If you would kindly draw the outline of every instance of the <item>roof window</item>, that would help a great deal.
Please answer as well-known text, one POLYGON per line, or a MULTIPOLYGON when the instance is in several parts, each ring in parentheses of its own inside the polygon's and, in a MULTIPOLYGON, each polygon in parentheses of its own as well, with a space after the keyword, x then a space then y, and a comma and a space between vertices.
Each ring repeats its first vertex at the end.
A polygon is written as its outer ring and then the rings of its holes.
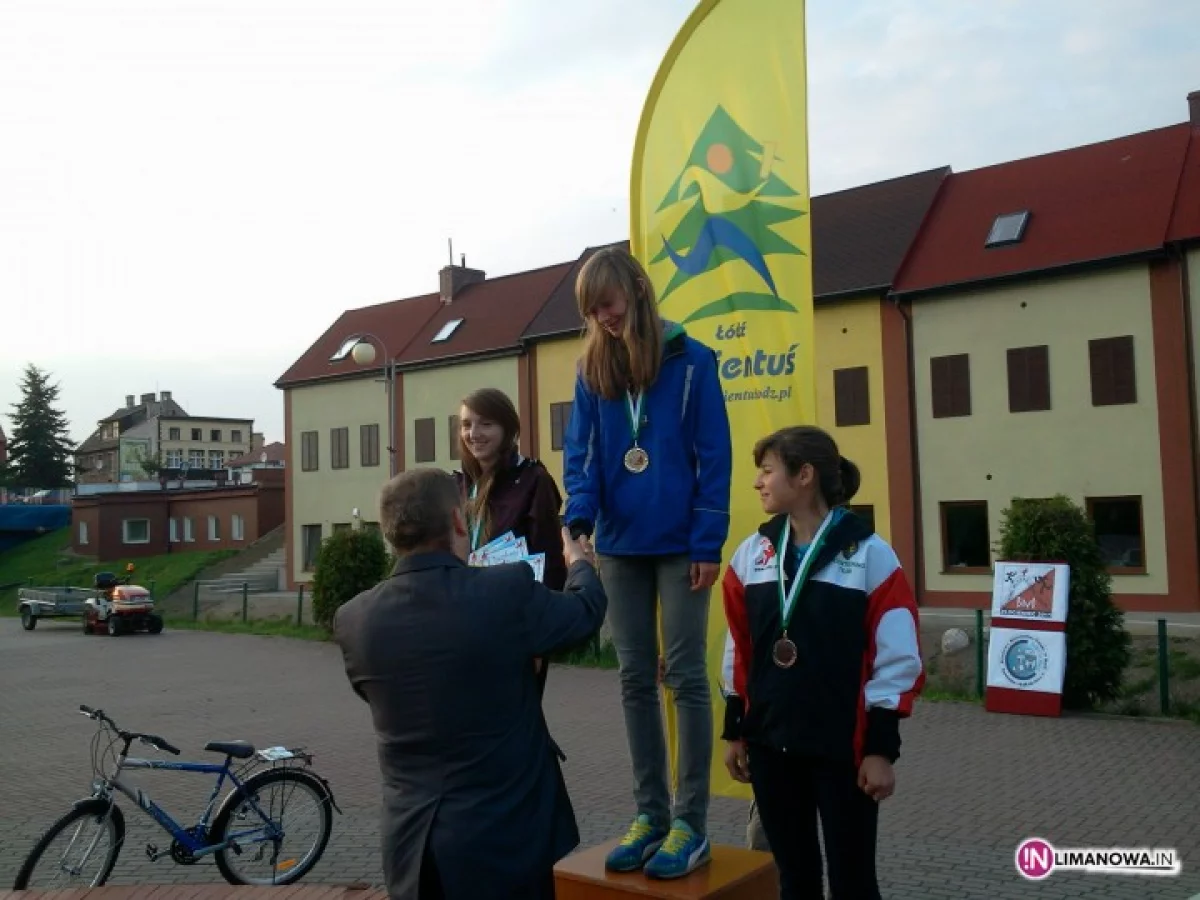
POLYGON ((430 343, 436 343, 443 342, 449 339, 465 319, 459 318, 447 321, 432 339, 430 343))
POLYGON ((344 341, 337 351, 329 359, 330 362, 339 362, 346 359, 351 353, 353 349, 362 339, 360 335, 356 335, 344 341))
POLYGON ((1022 239, 1030 214, 1028 210, 1023 210, 1018 212, 1003 214, 996 217, 985 242, 985 247, 989 248, 1019 243, 1022 239))

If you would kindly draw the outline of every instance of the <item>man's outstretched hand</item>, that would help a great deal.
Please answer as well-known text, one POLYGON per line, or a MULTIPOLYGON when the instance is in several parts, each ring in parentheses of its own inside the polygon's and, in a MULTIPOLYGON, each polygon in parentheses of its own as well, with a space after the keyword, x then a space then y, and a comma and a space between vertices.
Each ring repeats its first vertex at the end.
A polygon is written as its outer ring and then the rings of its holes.
POLYGON ((594 567, 596 566, 595 552, 588 537, 583 535, 578 538, 572 538, 570 530, 564 527, 562 533, 565 563, 569 569, 576 562, 583 561, 594 567))

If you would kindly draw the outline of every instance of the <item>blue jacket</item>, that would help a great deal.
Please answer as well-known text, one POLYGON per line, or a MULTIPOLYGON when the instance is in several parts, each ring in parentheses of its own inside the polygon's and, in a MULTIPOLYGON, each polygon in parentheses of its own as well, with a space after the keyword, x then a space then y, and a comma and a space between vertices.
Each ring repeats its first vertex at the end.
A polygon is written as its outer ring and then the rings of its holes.
POLYGON ((644 397, 638 443, 650 459, 648 470, 636 475, 626 470, 623 457, 633 442, 626 397, 608 400, 591 391, 578 374, 572 412, 564 440, 564 485, 568 495, 563 520, 595 535, 596 551, 610 556, 688 555, 693 562, 719 562, 728 533, 732 455, 729 423, 714 351, 687 335, 681 326, 668 322, 660 375, 644 397))

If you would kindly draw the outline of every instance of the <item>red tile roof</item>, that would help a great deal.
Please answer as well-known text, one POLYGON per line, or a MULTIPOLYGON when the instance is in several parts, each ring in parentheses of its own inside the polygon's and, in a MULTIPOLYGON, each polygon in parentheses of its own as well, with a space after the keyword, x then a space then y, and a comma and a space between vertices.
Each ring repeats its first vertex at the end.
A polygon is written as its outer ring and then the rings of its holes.
POLYGON ((1189 149, 1185 160, 1168 237, 1170 241, 1188 241, 1200 239, 1200 125, 1195 125, 1191 130, 1189 149))
POLYGON ((307 381, 343 376, 361 370, 371 371, 380 367, 383 361, 383 350, 377 346, 377 359, 368 365, 360 366, 349 358, 338 364, 331 366, 329 360, 349 337, 369 332, 375 334, 385 343, 388 354, 395 359, 430 318, 440 312, 442 307, 438 293, 344 311, 328 330, 309 347, 275 383, 275 387, 283 387, 307 381))
POLYGON ((611 244, 586 248, 556 287, 542 308, 530 323, 522 336, 525 340, 582 333, 583 321, 578 311, 575 287, 580 269, 597 251, 608 246, 618 246, 628 251, 630 243, 626 240, 611 244))
POLYGON ((238 468, 258 464, 265 461, 281 463, 286 461, 286 448, 283 442, 272 442, 255 451, 228 460, 224 465, 228 468, 238 468))
POLYGON ((1190 134, 1189 125, 1176 125, 1086 146, 950 175, 894 284, 897 294, 917 292, 1145 253, 1164 247, 1190 134), (1031 213, 1021 242, 988 250, 984 243, 997 216, 1025 210, 1031 213))
MULTIPOLYGON (((813 265, 814 293, 817 300, 888 288, 911 242, 951 169, 943 167, 812 198, 813 265)), ((525 332, 524 339, 540 339, 580 332, 583 326, 575 296, 575 283, 579 270, 596 251, 606 246, 630 247, 627 240, 585 249, 525 332)))
POLYGON ((819 196, 812 198, 813 290, 816 301, 889 288, 950 170, 949 166, 934 169, 819 196))
POLYGON ((522 335, 573 266, 568 262, 474 283, 463 288, 450 304, 441 307, 422 326, 397 358, 401 367, 425 364, 459 356, 518 349, 522 335), (434 343, 433 338, 453 321, 462 319, 445 340, 434 343))

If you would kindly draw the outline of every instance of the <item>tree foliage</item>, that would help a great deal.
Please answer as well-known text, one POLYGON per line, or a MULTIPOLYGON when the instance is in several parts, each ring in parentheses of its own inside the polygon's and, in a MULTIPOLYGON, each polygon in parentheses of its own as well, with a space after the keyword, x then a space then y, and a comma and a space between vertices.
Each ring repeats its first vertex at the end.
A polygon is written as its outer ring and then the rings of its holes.
POLYGON ((1070 566, 1069 606, 1066 627, 1066 669, 1062 703, 1068 708, 1091 708, 1115 699, 1119 692, 1123 675, 1131 657, 1131 639, 1123 624, 1123 612, 1112 602, 1111 581, 1091 523, 1083 509, 1064 495, 1046 499, 1014 499, 1011 506, 1002 513, 1000 559, 1017 561, 1062 561, 1070 566))
POLYGON ((20 387, 21 400, 13 406, 12 420, 13 430, 9 440, 9 471, 7 477, 10 484, 28 488, 49 489, 64 487, 70 484, 73 468, 70 462, 74 449, 70 441, 66 416, 57 406, 59 398, 59 385, 51 384, 49 375, 30 363, 24 371, 20 387))
POLYGON ((322 542, 316 564, 313 581, 313 612, 315 621, 326 629, 331 628, 337 609, 356 595, 375 586, 387 575, 390 559, 382 537, 377 530, 366 528, 337 530, 322 542))

